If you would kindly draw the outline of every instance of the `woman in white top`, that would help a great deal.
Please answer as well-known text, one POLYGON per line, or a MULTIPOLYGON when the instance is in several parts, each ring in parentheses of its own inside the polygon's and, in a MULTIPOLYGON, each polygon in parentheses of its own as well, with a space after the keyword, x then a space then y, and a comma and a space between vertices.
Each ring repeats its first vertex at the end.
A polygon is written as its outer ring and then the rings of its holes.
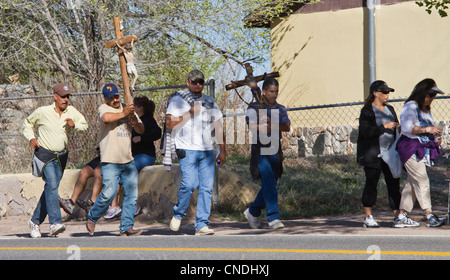
POLYGON ((435 81, 431 79, 424 79, 416 85, 410 96, 406 101, 404 106, 400 114, 400 121, 402 129, 402 135, 397 144, 397 150, 407 172, 407 181, 403 189, 400 206, 400 213, 397 220, 394 223, 394 227, 410 227, 419 226, 420 224, 408 218, 406 214, 412 210, 416 199, 420 206, 427 216, 426 227, 437 227, 442 225, 442 222, 432 211, 430 192, 430 185, 426 167, 433 165, 433 161, 436 157, 441 155, 439 147, 441 140, 441 134, 442 130, 436 126, 431 113, 430 106, 434 98, 438 94, 444 94, 441 90, 437 88, 435 81))

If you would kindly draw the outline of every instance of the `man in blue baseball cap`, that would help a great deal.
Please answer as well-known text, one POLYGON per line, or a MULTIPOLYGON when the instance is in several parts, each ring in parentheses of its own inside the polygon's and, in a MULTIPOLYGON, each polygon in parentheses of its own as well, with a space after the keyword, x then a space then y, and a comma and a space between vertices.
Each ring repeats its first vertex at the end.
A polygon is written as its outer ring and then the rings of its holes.
POLYGON ((132 127, 139 134, 144 133, 144 125, 135 112, 133 104, 125 105, 121 105, 119 92, 116 85, 112 84, 107 84, 103 87, 102 91, 106 103, 101 105, 98 109, 100 121, 100 142, 101 172, 103 181, 102 186, 102 190, 88 214, 88 220, 86 225, 88 232, 92 235, 94 234, 95 224, 100 217, 106 212, 108 207, 116 195, 118 189, 119 179, 123 187, 124 195, 120 227, 120 232, 121 236, 141 235, 142 231, 133 229, 138 189, 138 173, 132 156, 131 147, 131 143, 132 127))

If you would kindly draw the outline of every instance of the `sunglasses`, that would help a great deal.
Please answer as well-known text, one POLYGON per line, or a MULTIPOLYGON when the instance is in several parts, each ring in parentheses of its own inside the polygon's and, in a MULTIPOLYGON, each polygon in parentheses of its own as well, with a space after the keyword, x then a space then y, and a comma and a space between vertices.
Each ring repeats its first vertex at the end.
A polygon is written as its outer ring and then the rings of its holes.
POLYGON ((58 94, 58 96, 62 99, 70 99, 71 95, 69 94, 68 94, 64 96, 62 96, 58 94))
POLYGON ((197 79, 199 80, 191 81, 193 80, 189 81, 192 83, 190 84, 197 85, 204 85, 205 81, 202 79, 197 79))

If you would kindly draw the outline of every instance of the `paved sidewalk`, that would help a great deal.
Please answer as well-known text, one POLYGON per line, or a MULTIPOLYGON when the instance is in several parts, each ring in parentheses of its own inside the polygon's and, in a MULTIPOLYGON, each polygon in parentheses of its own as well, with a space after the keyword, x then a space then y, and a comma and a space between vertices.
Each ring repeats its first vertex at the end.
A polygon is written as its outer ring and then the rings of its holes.
MULTIPOLYGON (((392 227, 393 218, 391 213, 386 211, 377 211, 374 213, 375 219, 380 223, 380 228, 362 228, 363 214, 338 216, 320 217, 308 219, 304 218, 299 219, 283 220, 286 228, 279 230, 272 230, 268 228, 267 223, 263 223, 263 229, 249 229, 247 222, 231 221, 225 221, 215 218, 211 218, 211 226, 217 235, 233 235, 296 234, 363 235, 429 235, 450 236, 450 225, 444 225, 438 228, 427 228, 422 220, 423 216, 421 211, 415 211, 409 215, 416 221, 421 221, 421 226, 417 228, 406 228, 400 229, 392 227)), ((169 220, 162 223, 146 220, 144 216, 138 216, 135 220, 135 229, 143 229, 146 235, 194 235, 193 220, 184 219, 180 229, 177 233, 172 231, 168 227, 169 220)), ((28 223, 29 216, 10 216, 0 218, 0 238, 30 238, 28 223)), ((96 229, 95 236, 118 236, 120 219, 106 220, 102 219, 96 224, 96 229)), ((67 228, 65 232, 59 235, 61 237, 75 237, 88 236, 85 225, 86 221, 78 221, 73 220, 64 222, 67 228)), ((48 222, 44 222, 41 226, 42 237, 48 236, 49 228, 48 222)), ((445 215, 446 209, 441 209, 435 212, 441 217, 445 215)))

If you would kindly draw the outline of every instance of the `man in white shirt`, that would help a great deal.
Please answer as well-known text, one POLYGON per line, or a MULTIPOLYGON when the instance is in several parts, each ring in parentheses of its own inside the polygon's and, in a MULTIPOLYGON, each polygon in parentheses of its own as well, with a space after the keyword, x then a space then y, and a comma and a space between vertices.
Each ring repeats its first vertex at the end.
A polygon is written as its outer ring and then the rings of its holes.
POLYGON ((192 70, 187 77, 188 89, 177 92, 170 96, 166 112, 166 129, 170 130, 176 148, 176 152, 179 159, 182 178, 178 194, 178 202, 173 209, 174 214, 169 227, 174 231, 178 231, 181 223, 181 219, 185 216, 193 191, 198 187, 197 208, 195 227, 196 235, 213 235, 214 231, 208 228, 215 171, 214 144, 213 131, 220 148, 220 152, 217 158, 220 162, 220 166, 224 164, 226 156, 223 128, 220 120, 223 116, 217 104, 212 97, 202 93, 204 82, 204 77, 202 72, 198 70, 192 70))
POLYGON ((134 220, 134 214, 136 206, 138 187, 138 173, 131 152, 131 139, 132 127, 138 133, 142 134, 145 130, 142 122, 134 111, 134 105, 130 104, 123 107, 120 101, 120 96, 117 87, 113 84, 106 84, 102 90, 106 103, 101 105, 98 110, 100 121, 100 150, 102 181, 102 190, 88 214, 88 220, 86 226, 89 234, 94 235, 95 224, 100 217, 104 214, 117 193, 119 181, 119 179, 123 187, 124 195, 120 228, 120 232, 121 236, 141 235, 142 230, 133 230, 134 220))

